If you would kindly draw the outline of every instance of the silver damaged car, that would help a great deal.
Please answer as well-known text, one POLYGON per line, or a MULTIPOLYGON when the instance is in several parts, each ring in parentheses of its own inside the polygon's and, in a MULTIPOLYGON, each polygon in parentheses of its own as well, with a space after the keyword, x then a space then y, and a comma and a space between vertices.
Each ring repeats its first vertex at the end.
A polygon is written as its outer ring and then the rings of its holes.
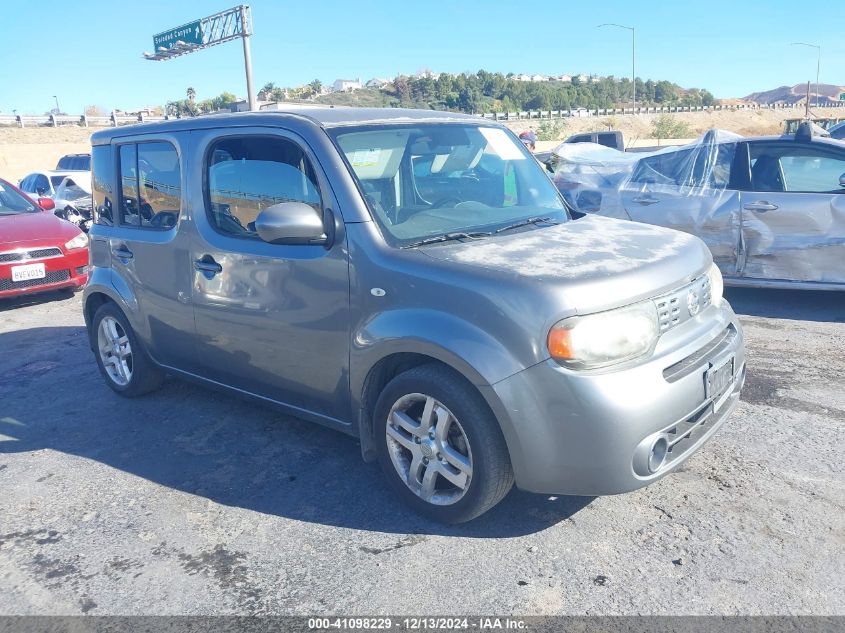
POLYGON ((596 216, 572 217, 550 178, 510 131, 496 123, 453 113, 391 109, 309 108, 278 112, 241 113, 97 131, 92 138, 94 224, 91 230, 91 274, 84 295, 84 313, 94 357, 109 387, 130 398, 154 391, 167 374, 250 398, 359 438, 364 460, 378 460, 396 493, 418 511, 438 521, 459 522, 475 518, 499 502, 512 487, 547 494, 600 495, 632 491, 668 474, 713 436, 737 404, 746 373, 741 325, 722 295, 722 279, 705 244, 696 237, 669 229, 596 216))

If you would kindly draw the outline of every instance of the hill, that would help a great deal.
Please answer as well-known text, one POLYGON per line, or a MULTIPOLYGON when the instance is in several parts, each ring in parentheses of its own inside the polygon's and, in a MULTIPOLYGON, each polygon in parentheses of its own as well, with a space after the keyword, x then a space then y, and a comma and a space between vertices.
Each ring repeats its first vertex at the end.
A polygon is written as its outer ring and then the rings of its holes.
MULTIPOLYGON (((744 97, 745 101, 768 105, 780 103, 795 105, 805 101, 807 90, 807 84, 803 83, 792 86, 783 86, 766 91, 756 92, 744 97)), ((845 87, 831 84, 819 84, 818 89, 821 104, 839 100, 839 95, 845 93, 845 87)), ((816 84, 810 84, 811 103, 816 103, 816 84)))
MULTIPOLYGON (((492 73, 481 70, 475 73, 410 76, 399 76, 381 88, 365 88, 347 92, 336 92, 316 97, 316 102, 337 105, 362 105, 415 107, 476 113, 528 110, 568 110, 582 107, 592 109, 631 105, 634 90, 630 78, 594 77, 582 80, 577 75, 569 80, 525 81, 512 74, 492 73)), ((716 101, 708 90, 694 88, 684 88, 669 81, 636 78, 636 100, 638 105, 665 105, 694 106, 711 105, 716 101)))

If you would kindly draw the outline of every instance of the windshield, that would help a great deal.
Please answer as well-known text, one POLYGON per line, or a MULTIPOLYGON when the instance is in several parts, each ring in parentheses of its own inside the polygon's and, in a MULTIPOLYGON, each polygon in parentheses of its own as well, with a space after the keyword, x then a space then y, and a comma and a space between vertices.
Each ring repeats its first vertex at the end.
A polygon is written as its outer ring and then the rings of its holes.
POLYGON ((67 182, 64 191, 64 198, 69 201, 75 201, 91 197, 92 195, 90 191, 86 191, 76 183, 67 182))
POLYGON ((4 183, 0 182, 0 216, 34 212, 40 210, 23 196, 4 183))
MULTIPOLYGON (((330 132, 352 170, 373 216, 380 225, 387 240, 399 246, 444 234, 490 232, 533 218, 547 218, 553 222, 564 222, 568 217, 560 196, 538 162, 512 134, 502 128, 465 124, 438 123, 413 125, 384 125, 337 129, 330 132)), ((537 223, 525 223, 527 228, 537 223)))

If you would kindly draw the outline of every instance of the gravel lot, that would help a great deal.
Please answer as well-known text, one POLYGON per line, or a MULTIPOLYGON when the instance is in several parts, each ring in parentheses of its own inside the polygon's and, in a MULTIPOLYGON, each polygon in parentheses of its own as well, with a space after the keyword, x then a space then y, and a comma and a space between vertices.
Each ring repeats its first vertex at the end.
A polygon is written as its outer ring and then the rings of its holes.
POLYGON ((353 439, 208 390, 171 380, 156 394, 132 402, 115 396, 101 379, 86 341, 79 295, 44 295, 34 300, 0 303, 0 614, 485 614, 845 614, 845 298, 840 294, 734 290, 727 293, 746 326, 750 374, 740 407, 716 438, 672 476, 634 494, 599 498, 551 498, 514 492, 496 509, 471 524, 448 528, 424 521, 396 502, 374 464, 364 464, 353 439))

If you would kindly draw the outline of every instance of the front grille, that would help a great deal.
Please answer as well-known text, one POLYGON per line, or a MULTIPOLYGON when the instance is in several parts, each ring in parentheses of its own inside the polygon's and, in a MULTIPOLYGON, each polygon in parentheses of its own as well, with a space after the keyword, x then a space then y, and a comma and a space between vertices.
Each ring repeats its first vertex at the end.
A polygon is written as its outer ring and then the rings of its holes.
POLYGON ((656 299, 655 303, 657 308, 660 328, 661 333, 669 330, 698 314, 711 304, 710 281, 708 275, 703 275, 680 289, 656 299))
POLYGON ((5 263, 22 261, 27 260, 35 260, 62 256, 62 251, 58 248, 41 248, 43 249, 22 250, 0 253, 0 263, 5 263))
POLYGON ((70 272, 67 268, 63 270, 53 271, 47 272, 45 277, 40 279, 33 279, 16 282, 12 282, 11 278, 0 279, 0 291, 24 289, 66 281, 70 279, 70 272))
POLYGON ((715 425, 724 418, 724 415, 729 408, 726 402, 719 411, 714 411, 714 402, 718 402, 726 393, 734 391, 742 383, 745 366, 737 368, 732 381, 721 394, 716 394, 701 407, 688 417, 664 431, 668 444, 668 450, 666 460, 661 470, 671 467, 672 463, 683 456, 715 425))

